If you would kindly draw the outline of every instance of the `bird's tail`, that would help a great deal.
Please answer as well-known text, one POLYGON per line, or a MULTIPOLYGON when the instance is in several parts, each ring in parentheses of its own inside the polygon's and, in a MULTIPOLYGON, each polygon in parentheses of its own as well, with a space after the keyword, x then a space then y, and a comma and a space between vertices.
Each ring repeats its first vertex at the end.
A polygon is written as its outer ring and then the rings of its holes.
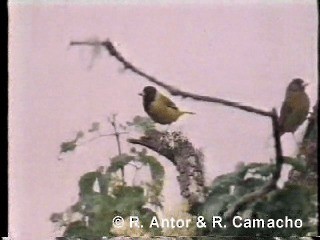
POLYGON ((196 114, 193 112, 187 111, 183 111, 180 113, 185 114, 196 114))

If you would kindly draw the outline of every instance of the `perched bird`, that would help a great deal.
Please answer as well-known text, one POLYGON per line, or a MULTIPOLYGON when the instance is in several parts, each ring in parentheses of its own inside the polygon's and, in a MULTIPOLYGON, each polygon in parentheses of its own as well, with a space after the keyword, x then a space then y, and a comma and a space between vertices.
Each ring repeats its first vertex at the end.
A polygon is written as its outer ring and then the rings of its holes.
POLYGON ((310 105, 310 101, 308 96, 305 92, 305 88, 308 84, 301 79, 297 78, 291 81, 286 90, 285 98, 281 108, 279 120, 280 132, 280 136, 287 132, 291 132, 293 134, 302 123, 306 120, 309 110, 310 105))
POLYGON ((161 124, 170 124, 173 122, 177 121, 177 120, 181 115, 186 114, 194 114, 193 112, 181 111, 180 111, 174 103, 168 98, 157 91, 155 87, 151 86, 147 86, 143 89, 143 93, 138 94, 142 96, 143 96, 143 106, 145 111, 151 118, 154 121, 161 124))

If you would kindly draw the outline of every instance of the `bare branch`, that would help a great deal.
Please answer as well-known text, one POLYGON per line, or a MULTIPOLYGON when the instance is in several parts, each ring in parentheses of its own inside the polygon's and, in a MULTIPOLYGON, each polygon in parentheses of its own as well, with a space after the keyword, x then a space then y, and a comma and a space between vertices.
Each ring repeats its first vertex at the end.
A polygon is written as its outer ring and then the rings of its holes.
POLYGON ((280 178, 282 166, 284 161, 282 151, 282 149, 280 137, 280 129, 277 112, 275 108, 273 109, 272 110, 272 118, 273 136, 275 141, 275 145, 276 163, 276 167, 275 171, 271 180, 275 181, 274 182, 275 185, 277 181, 280 178))
POLYGON ((176 96, 180 96, 184 98, 191 98, 198 101, 211 102, 216 103, 235 108, 245 111, 258 114, 264 116, 268 117, 272 117, 272 112, 263 110, 250 106, 242 105, 241 103, 232 101, 226 100, 219 98, 196 94, 180 90, 176 88, 158 80, 154 77, 144 72, 125 59, 117 49, 116 49, 111 41, 107 39, 106 41, 102 42, 95 42, 85 41, 81 42, 77 41, 73 41, 69 44, 72 46, 77 45, 82 45, 95 46, 99 45, 104 46, 111 56, 115 57, 124 67, 125 70, 128 69, 151 82, 166 89, 171 95, 176 96))
MULTIPOLYGON (((116 120, 116 116, 118 115, 114 114, 113 113, 112 118, 108 118, 109 123, 111 124, 114 130, 114 131, 113 135, 115 136, 117 144, 118 150, 118 155, 121 155, 122 153, 120 139, 120 133, 118 131, 118 126, 116 120)), ((124 175, 125 175, 124 171, 124 167, 121 167, 121 172, 123 184, 125 184, 125 182, 124 175)))
POLYGON ((111 116, 113 117, 108 119, 110 124, 111 124, 114 130, 114 133, 113 134, 116 138, 118 150, 118 155, 121 155, 122 154, 120 140, 120 133, 118 132, 116 120, 116 114, 114 114, 111 116))

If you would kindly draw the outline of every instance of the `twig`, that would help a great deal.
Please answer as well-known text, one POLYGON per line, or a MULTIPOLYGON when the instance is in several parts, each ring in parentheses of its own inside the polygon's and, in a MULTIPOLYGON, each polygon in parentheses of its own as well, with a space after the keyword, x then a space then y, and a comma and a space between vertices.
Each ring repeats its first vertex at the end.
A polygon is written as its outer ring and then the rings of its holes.
POLYGON ((273 108, 272 111, 272 119, 273 135, 275 142, 276 163, 276 167, 275 171, 271 180, 272 181, 274 182, 274 185, 276 185, 277 180, 280 178, 282 166, 284 161, 282 151, 282 149, 280 137, 280 127, 279 125, 277 112, 275 108, 273 108))
POLYGON ((116 123, 116 116, 114 113, 112 116, 112 119, 108 118, 110 119, 108 119, 111 125, 113 126, 114 132, 113 134, 116 138, 118 150, 118 155, 121 155, 122 154, 120 140, 120 133, 118 131, 116 123))
MULTIPOLYGON (((107 134, 103 134, 99 133, 99 135, 85 141, 77 144, 77 146, 80 146, 88 143, 100 138, 104 137, 115 136, 115 133, 107 134)), ((122 132, 118 132, 119 135, 123 134, 127 134, 130 132, 124 131, 122 132)))
POLYGON ((195 94, 190 92, 182 91, 176 88, 158 80, 154 77, 150 75, 145 73, 141 70, 125 59, 117 49, 116 49, 111 41, 107 39, 106 41, 102 42, 95 42, 85 41, 81 42, 77 41, 73 41, 69 44, 72 46, 77 45, 82 45, 95 46, 100 45, 105 47, 111 56, 115 57, 124 67, 125 70, 128 69, 151 82, 156 84, 166 89, 171 95, 176 96, 180 96, 184 98, 191 98, 195 100, 207 102, 211 102, 220 104, 231 107, 258 114, 263 116, 272 117, 272 113, 270 111, 266 111, 250 106, 242 105, 241 103, 208 96, 195 94))
MULTIPOLYGON (((108 119, 111 125, 113 126, 114 132, 113 134, 116 138, 118 150, 118 155, 121 155, 122 154, 120 140, 120 133, 118 131, 116 123, 116 114, 113 114, 111 120, 110 118, 108 119)), ((121 170, 122 180, 125 185, 125 181, 124 176, 125 175, 124 171, 124 167, 121 167, 121 170)))

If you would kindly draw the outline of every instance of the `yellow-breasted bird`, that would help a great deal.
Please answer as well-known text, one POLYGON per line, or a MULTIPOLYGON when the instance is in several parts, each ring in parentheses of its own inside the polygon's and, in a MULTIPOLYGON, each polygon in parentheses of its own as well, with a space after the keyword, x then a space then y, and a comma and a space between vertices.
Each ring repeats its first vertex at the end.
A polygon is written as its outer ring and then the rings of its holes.
POLYGON ((176 121, 181 115, 186 114, 195 114, 192 112, 184 111, 180 111, 178 108, 170 99, 159 92, 158 92, 156 88, 152 86, 147 86, 143 89, 143 93, 138 94, 142 96, 143 96, 143 106, 145 111, 151 118, 154 121, 161 124, 170 124, 176 121))
POLYGON ((291 132, 293 134, 302 123, 306 120, 309 110, 310 105, 310 101, 308 96, 305 92, 305 88, 308 84, 301 79, 297 78, 291 81, 286 90, 285 98, 281 108, 279 120, 280 132, 280 136, 287 132, 291 132))

